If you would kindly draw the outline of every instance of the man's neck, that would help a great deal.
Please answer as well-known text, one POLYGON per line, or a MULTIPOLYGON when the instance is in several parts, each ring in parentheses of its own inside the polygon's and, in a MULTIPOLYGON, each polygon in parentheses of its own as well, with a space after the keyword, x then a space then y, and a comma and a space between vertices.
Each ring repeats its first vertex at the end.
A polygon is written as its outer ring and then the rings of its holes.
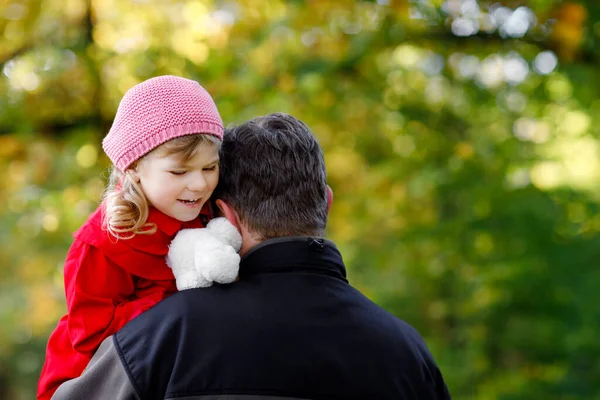
POLYGON ((257 241, 257 243, 251 247, 249 247, 243 254, 240 250, 240 256, 243 258, 260 249, 268 245, 290 241, 305 240, 308 238, 316 239, 320 239, 328 242, 329 243, 334 244, 323 237, 317 236, 283 236, 280 237, 268 239, 261 241, 257 241))

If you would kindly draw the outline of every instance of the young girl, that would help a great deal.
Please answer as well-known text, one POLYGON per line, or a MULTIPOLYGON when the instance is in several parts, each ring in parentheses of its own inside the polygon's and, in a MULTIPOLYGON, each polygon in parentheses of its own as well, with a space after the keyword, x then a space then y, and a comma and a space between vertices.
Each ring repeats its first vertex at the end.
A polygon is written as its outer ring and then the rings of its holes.
POLYGON ((68 313, 59 322, 48 343, 46 358, 38 386, 38 399, 49 399, 60 384, 80 375, 103 340, 117 331, 129 321, 176 291, 175 279, 165 260, 169 244, 179 230, 186 228, 202 228, 210 216, 208 200, 218 181, 218 152, 223 133, 223 124, 212 97, 196 82, 175 76, 162 76, 150 79, 130 89, 121 101, 111 129, 103 142, 103 148, 114 165, 103 202, 74 235, 75 239, 68 253, 64 270, 68 313))

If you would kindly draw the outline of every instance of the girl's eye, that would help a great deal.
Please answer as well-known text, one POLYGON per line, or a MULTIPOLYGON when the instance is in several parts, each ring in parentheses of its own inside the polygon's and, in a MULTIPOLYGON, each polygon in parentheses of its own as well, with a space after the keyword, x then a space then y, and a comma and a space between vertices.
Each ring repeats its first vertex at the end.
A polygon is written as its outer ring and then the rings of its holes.
POLYGON ((215 171, 217 168, 217 166, 215 165, 210 167, 204 168, 205 171, 215 171))
POLYGON ((181 175, 185 174, 185 171, 168 171, 173 175, 181 175))

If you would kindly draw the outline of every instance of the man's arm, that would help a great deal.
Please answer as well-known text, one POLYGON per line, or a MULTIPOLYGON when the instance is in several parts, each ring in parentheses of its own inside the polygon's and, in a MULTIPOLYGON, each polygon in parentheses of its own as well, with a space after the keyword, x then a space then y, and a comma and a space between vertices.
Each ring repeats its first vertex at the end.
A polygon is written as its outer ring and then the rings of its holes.
POLYGON ((131 383, 113 343, 113 337, 109 336, 102 343, 91 360, 88 366, 80 377, 68 381, 62 384, 55 393, 51 400, 102 400, 106 399, 123 400, 140 400, 140 399, 131 383))

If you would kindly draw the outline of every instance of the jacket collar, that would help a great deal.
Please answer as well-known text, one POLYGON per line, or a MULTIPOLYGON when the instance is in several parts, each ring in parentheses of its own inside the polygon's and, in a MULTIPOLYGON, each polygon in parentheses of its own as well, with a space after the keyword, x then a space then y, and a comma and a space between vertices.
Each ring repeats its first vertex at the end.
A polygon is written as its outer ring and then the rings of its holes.
POLYGON ((329 275, 347 282, 346 271, 341 255, 334 243, 326 239, 311 237, 282 237, 265 241, 251 249, 240 261, 240 280, 252 275, 266 273, 281 273, 298 272, 313 273, 329 275))

